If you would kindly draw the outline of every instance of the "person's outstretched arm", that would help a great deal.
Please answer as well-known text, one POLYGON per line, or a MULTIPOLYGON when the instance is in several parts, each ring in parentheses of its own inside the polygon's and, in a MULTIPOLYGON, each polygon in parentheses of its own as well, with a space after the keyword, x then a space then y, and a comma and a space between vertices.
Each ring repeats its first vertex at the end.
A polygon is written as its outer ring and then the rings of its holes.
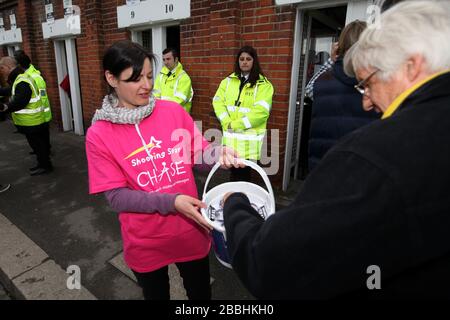
POLYGON ((305 299, 330 298, 366 287, 367 267, 374 264, 380 265, 384 276, 388 276, 406 266, 401 263, 409 260, 414 253, 410 250, 408 228, 404 228, 404 212, 400 193, 391 179, 371 163, 350 152, 334 152, 327 156, 305 182, 295 201, 288 207, 279 211, 264 222, 252 207, 247 197, 241 193, 233 194, 225 201, 224 214, 228 248, 234 270, 250 292, 259 298, 274 299, 305 299), (391 261, 398 261, 397 265, 392 265, 391 261))

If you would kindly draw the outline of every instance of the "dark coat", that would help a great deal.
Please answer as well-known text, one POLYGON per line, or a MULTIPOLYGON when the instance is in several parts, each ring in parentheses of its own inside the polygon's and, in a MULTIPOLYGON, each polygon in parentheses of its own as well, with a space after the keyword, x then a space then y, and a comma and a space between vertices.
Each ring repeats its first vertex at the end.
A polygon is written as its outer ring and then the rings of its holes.
POLYGON ((337 60, 332 69, 317 79, 314 85, 314 99, 312 107, 312 112, 311 129, 309 143, 309 169, 312 170, 335 143, 345 135, 381 117, 373 111, 369 112, 364 111, 362 107, 362 97, 360 93, 356 91, 354 87, 357 83, 357 79, 349 77, 344 73, 342 60, 337 60))
POLYGON ((226 201, 224 211, 229 251, 235 271, 246 286, 256 297, 291 299, 349 297, 402 298, 450 298, 450 99, 450 71, 426 83, 409 96, 390 118, 374 122, 349 135, 329 152, 314 171, 307 178, 293 204, 262 222, 243 194, 234 194, 226 201), (381 290, 367 290, 367 283, 372 273, 367 271, 371 265, 379 266, 381 273, 381 290))

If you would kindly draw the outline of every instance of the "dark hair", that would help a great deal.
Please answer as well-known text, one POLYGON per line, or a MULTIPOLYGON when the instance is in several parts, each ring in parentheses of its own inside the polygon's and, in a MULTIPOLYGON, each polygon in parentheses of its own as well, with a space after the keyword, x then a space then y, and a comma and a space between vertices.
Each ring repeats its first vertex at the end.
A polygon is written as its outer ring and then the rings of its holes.
POLYGON ((249 82, 253 87, 259 79, 259 74, 264 75, 261 69, 257 53, 255 49, 253 47, 249 46, 243 46, 239 51, 236 57, 234 72, 237 76, 241 76, 241 70, 239 64, 239 59, 242 53, 246 53, 250 55, 253 59, 253 65, 249 75, 249 82))
POLYGON ((338 43, 338 49, 337 53, 338 57, 342 59, 345 55, 348 50, 358 41, 361 34, 367 27, 367 22, 356 20, 348 24, 347 24, 341 33, 338 43))
MULTIPOLYGON (((110 47, 106 51, 103 58, 103 67, 104 71, 108 71, 117 78, 119 78, 120 74, 125 70, 132 67, 133 71, 132 75, 124 81, 129 82, 136 81, 139 77, 142 71, 144 62, 147 57, 153 65, 155 59, 154 55, 139 44, 127 40, 123 40, 115 43, 110 47)), ((109 93, 113 93, 114 89, 108 85, 109 89, 109 93)))
POLYGON ((179 60, 179 55, 178 51, 174 48, 169 47, 169 48, 164 49, 163 51, 163 55, 167 54, 171 52, 174 58, 174 61, 177 57, 179 60))
POLYGON ((19 65, 26 70, 27 69, 30 67, 31 61, 31 60, 27 54, 22 50, 18 50, 14 52, 14 57, 16 60, 18 65, 19 65))

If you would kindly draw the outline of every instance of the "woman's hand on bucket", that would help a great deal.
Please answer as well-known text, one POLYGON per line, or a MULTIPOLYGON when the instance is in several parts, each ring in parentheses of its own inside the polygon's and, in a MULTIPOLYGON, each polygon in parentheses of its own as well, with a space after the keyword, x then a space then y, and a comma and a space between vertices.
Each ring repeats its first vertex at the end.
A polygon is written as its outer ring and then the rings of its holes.
POLYGON ((223 146, 219 161, 221 165, 222 168, 226 168, 227 169, 232 167, 239 168, 243 168, 246 166, 245 165, 239 157, 238 153, 233 149, 229 147, 223 146))
POLYGON ((195 198, 185 195, 178 195, 175 199, 175 209, 180 213, 193 220, 197 223, 208 232, 213 229, 204 218, 199 211, 200 208, 206 208, 206 204, 195 198))

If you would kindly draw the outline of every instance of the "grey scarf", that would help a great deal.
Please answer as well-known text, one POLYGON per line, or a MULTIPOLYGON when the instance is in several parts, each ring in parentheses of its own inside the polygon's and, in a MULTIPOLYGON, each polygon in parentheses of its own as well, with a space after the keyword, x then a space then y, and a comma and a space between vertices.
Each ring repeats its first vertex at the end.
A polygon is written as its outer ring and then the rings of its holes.
POLYGON ((155 100, 152 94, 147 105, 138 107, 134 109, 130 109, 123 107, 118 107, 119 102, 117 98, 114 94, 110 94, 105 96, 102 105, 102 109, 97 109, 94 116, 92 120, 92 124, 99 120, 103 120, 119 124, 138 124, 145 118, 151 114, 154 108, 155 104, 155 100))

